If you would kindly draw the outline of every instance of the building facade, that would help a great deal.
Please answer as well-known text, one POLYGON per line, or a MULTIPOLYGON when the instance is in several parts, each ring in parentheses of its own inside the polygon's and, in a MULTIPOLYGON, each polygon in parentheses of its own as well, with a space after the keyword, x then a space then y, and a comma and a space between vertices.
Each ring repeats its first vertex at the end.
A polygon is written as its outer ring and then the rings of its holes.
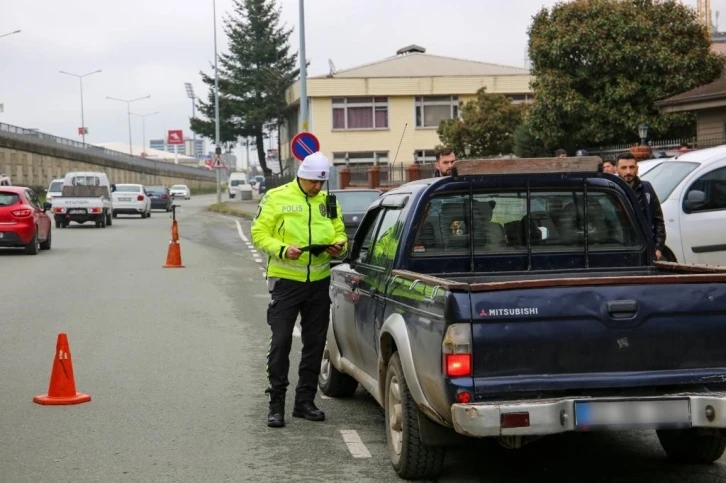
MULTIPOLYGON (((194 138, 184 138, 184 145, 177 145, 177 150, 178 154, 183 155, 193 156, 200 159, 205 157, 204 142, 204 138, 196 138, 196 147, 194 138)), ((153 139, 149 141, 149 148, 174 153, 174 145, 167 145, 165 139, 153 139)))
MULTIPOLYGON (((319 138, 322 151, 337 165, 351 165, 370 166, 374 164, 410 164, 416 162, 429 162, 434 160, 434 148, 440 143, 437 131, 441 120, 459 117, 460 104, 474 99, 477 91, 484 86, 489 93, 501 93, 510 96, 514 102, 529 102, 532 97, 530 72, 526 69, 426 54, 424 48, 413 45, 399 50, 395 56, 361 66, 307 79, 309 130, 319 138)), ((280 163, 287 166, 294 172, 294 159, 291 154, 290 141, 299 130, 300 85, 297 81, 286 91, 286 99, 291 113, 280 130, 280 163)))

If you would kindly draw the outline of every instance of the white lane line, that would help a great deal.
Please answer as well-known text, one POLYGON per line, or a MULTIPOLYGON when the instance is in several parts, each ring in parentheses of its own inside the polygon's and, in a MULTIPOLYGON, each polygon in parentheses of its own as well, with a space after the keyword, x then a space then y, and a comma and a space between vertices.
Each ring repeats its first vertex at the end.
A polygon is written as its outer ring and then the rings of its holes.
POLYGON ((320 394, 321 399, 328 400, 334 399, 321 393, 320 394))
POLYGON ((242 227, 239 221, 240 220, 235 220, 236 225, 237 227, 238 233, 240 237, 245 243, 249 244, 249 240, 245 235, 243 232, 242 227))
POLYGON ((366 447, 355 430, 339 430, 349 451, 354 458, 370 458, 371 454, 366 447))
POLYGON ((295 324, 293 331, 293 336, 296 337, 301 337, 301 332, 300 328, 296 325, 295 324))

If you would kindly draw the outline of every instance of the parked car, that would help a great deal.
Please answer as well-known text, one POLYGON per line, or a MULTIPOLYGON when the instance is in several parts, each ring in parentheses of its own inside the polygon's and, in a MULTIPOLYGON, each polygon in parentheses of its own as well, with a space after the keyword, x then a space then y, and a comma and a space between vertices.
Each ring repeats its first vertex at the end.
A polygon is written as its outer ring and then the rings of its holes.
POLYGON ((52 234, 50 217, 46 213, 46 208, 42 206, 36 194, 30 188, 10 186, 0 186, 0 247, 11 248, 23 248, 27 254, 34 255, 41 250, 50 250, 52 234))
POLYGON ((172 202, 172 198, 170 194, 169 189, 164 186, 147 186, 146 190, 151 201, 151 209, 162 209, 167 212, 171 211, 172 202))
POLYGON ((116 218, 119 214, 132 215, 140 215, 142 219, 151 217, 151 199, 147 193, 144 186, 140 184, 116 184, 114 192, 112 193, 113 205, 113 217, 116 218))
POLYGON ((174 198, 178 197, 183 198, 187 200, 191 199, 191 192, 188 186, 181 184, 173 185, 170 190, 170 195, 174 198))
POLYGON ((44 202, 46 209, 51 210, 54 216, 56 228, 66 227, 72 222, 83 224, 89 221, 95 223, 97 228, 104 228, 112 225, 113 203, 111 193, 114 188, 109 182, 107 175, 103 172, 82 171, 66 173, 63 182, 62 194, 53 198, 53 200, 44 202))
MULTIPOLYGON (((456 162, 452 176, 414 181, 384 193, 366 212, 344 262, 331 270, 331 316, 318 385, 325 396, 341 398, 352 396, 360 384, 383 407, 389 458, 396 473, 404 479, 436 479, 442 468, 447 445, 467 444, 470 438, 489 438, 512 450, 544 436, 567 432, 621 430, 655 430, 664 452, 676 462, 711 463, 722 457, 726 444, 726 385, 724 380, 726 327, 720 314, 726 313, 726 268, 656 262, 652 230, 632 189, 620 178, 598 172, 599 158, 567 159, 556 169, 549 159, 517 159, 456 162)), ((713 185, 696 184, 699 191, 712 189, 713 185)))
POLYGON ((46 192, 45 201, 51 201, 55 197, 62 196, 63 178, 62 178, 52 180, 46 192))
POLYGON ((329 193, 334 194, 341 207, 347 236, 352 240, 359 225, 368 208, 374 201, 380 197, 382 191, 374 189, 362 189, 355 189, 330 190, 329 193))
POLYGON ((686 263, 708 264, 726 266, 726 194, 726 146, 691 151, 663 161, 659 164, 640 176, 642 180, 650 181, 661 204, 666 225, 666 249, 662 252, 665 260, 686 263))

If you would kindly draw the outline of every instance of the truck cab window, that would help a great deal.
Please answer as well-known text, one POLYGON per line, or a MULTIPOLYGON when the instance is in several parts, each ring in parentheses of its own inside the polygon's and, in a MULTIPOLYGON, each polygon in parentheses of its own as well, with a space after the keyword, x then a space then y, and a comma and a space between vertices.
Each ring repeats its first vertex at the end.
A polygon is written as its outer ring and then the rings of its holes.
POLYGON ((528 210, 526 189, 502 192, 475 193, 472 200, 466 195, 450 196, 431 201, 426 209, 413 246, 412 255, 420 257, 430 256, 467 255, 473 242, 474 253, 506 253, 526 251, 530 245, 533 252, 561 251, 584 251, 585 242, 590 250, 637 249, 641 242, 633 222, 616 194, 593 188, 587 192, 570 190, 554 191, 531 191, 528 210))
POLYGON ((399 221, 401 209, 389 209, 386 210, 376 236, 375 242, 372 248, 372 254, 370 262, 373 265, 384 269, 390 267, 395 257, 398 247, 401 230, 401 224, 399 221))

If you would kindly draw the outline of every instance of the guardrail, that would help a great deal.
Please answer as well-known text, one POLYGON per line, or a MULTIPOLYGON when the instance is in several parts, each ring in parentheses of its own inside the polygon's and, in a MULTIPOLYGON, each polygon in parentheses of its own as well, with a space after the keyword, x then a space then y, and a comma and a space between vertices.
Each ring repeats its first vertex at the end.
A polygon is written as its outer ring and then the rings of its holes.
POLYGON ((63 149, 71 153, 78 153, 103 158, 128 165, 130 170, 142 172, 155 171, 161 169, 175 174, 207 178, 216 181, 216 173, 201 167, 192 167, 135 156, 80 142, 48 134, 37 130, 27 129, 4 123, 0 123, 0 136, 11 138, 46 146, 63 149))

